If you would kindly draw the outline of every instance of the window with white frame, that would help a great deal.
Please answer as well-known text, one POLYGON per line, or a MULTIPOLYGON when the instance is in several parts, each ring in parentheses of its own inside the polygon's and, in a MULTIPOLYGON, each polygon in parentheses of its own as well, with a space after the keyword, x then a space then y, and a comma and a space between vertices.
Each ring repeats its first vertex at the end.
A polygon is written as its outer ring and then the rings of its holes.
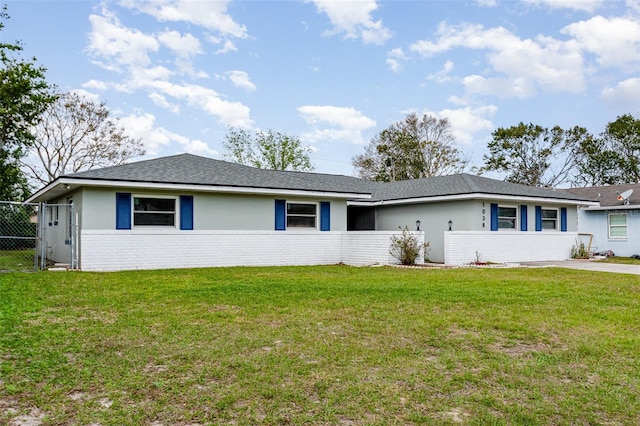
POLYGON ((511 206, 498 206, 498 229, 511 229, 515 230, 517 225, 517 207, 511 206))
POLYGON ((286 219, 286 224, 287 228, 317 228, 317 205, 314 203, 297 203, 293 202, 291 203, 287 202, 286 219))
POLYGON ((542 230, 558 230, 558 209, 550 209, 542 208, 541 213, 541 218, 542 230))
POLYGON ((611 239, 627 239, 627 213, 608 213, 608 237, 611 239))
POLYGON ((133 220, 134 226, 160 226, 175 227, 176 219, 176 198, 134 197, 133 220))

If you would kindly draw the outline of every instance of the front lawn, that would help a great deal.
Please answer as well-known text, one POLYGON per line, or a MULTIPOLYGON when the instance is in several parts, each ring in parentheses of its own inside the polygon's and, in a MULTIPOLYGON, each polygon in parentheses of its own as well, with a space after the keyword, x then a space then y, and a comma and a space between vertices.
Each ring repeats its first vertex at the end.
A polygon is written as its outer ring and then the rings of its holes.
POLYGON ((0 424, 86 425, 291 424, 363 425, 412 424, 635 424, 640 417, 640 277, 557 269, 457 269, 361 268, 333 266, 288 268, 228 268, 110 273, 41 272, 0 274, 0 424))
POLYGON ((621 264, 640 265, 640 260, 635 258, 627 257, 621 257, 615 256, 613 257, 608 257, 604 259, 598 260, 597 261, 599 262, 606 263, 621 264))

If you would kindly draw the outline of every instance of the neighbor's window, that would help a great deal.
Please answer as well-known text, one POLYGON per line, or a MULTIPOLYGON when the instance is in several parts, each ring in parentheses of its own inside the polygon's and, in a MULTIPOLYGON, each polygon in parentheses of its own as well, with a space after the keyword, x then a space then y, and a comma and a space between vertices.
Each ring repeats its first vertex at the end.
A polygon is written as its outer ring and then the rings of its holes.
POLYGON ((545 209, 543 208, 541 212, 542 220, 542 230, 557 230, 558 228, 557 224, 558 224, 558 209, 545 209))
POLYGON ((317 206, 316 204, 300 203, 287 203, 287 213, 286 217, 287 223, 287 228, 316 228, 317 206))
POLYGON ((627 215, 624 213, 609 213, 608 217, 609 231, 609 239, 627 239, 627 215))
POLYGON ((517 208, 508 206, 498 206, 498 229, 516 229, 517 217, 517 208))
POLYGON ((134 226, 175 226, 176 218, 176 200, 173 198, 156 198, 134 197, 134 226))

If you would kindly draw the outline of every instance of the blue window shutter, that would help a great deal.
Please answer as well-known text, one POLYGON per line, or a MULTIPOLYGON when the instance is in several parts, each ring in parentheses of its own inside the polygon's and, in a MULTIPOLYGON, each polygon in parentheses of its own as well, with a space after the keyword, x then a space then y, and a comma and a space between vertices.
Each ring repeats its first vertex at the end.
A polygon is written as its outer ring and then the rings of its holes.
POLYGON ((491 217, 490 216, 491 222, 491 231, 497 231, 499 227, 498 222, 498 204, 496 204, 492 203, 490 207, 491 217))
POLYGON ((528 229, 528 222, 527 224, 528 218, 527 213, 528 213, 527 209, 527 205, 521 205, 520 208, 520 230, 523 231, 527 231, 528 229))
POLYGON ((567 209, 564 207, 563 206, 560 210, 561 215, 560 222, 561 232, 567 232, 567 209))
POLYGON ((131 229, 131 193, 116 193, 116 229, 131 229))
POLYGON ((320 202, 320 230, 323 231, 330 231, 330 202, 320 202))
POLYGON ((286 200, 281 200, 275 199, 275 230, 286 230, 286 200))
POLYGON ((535 206, 535 231, 542 231, 542 207, 540 206, 535 206))
POLYGON ((180 195, 180 230, 194 230, 194 223, 193 196, 180 195))

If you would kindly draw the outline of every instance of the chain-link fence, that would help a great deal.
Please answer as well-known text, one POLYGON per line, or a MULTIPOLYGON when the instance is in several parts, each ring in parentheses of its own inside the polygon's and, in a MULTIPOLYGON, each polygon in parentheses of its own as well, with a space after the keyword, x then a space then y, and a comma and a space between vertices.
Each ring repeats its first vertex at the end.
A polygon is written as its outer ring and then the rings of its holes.
POLYGON ((0 272, 25 271, 31 271, 56 267, 68 269, 77 269, 77 232, 73 204, 35 204, 0 201, 0 272))
POLYGON ((38 204, 31 204, 7 202, 0 202, 0 272, 21 271, 32 271, 38 269, 39 265, 38 246, 38 204))

